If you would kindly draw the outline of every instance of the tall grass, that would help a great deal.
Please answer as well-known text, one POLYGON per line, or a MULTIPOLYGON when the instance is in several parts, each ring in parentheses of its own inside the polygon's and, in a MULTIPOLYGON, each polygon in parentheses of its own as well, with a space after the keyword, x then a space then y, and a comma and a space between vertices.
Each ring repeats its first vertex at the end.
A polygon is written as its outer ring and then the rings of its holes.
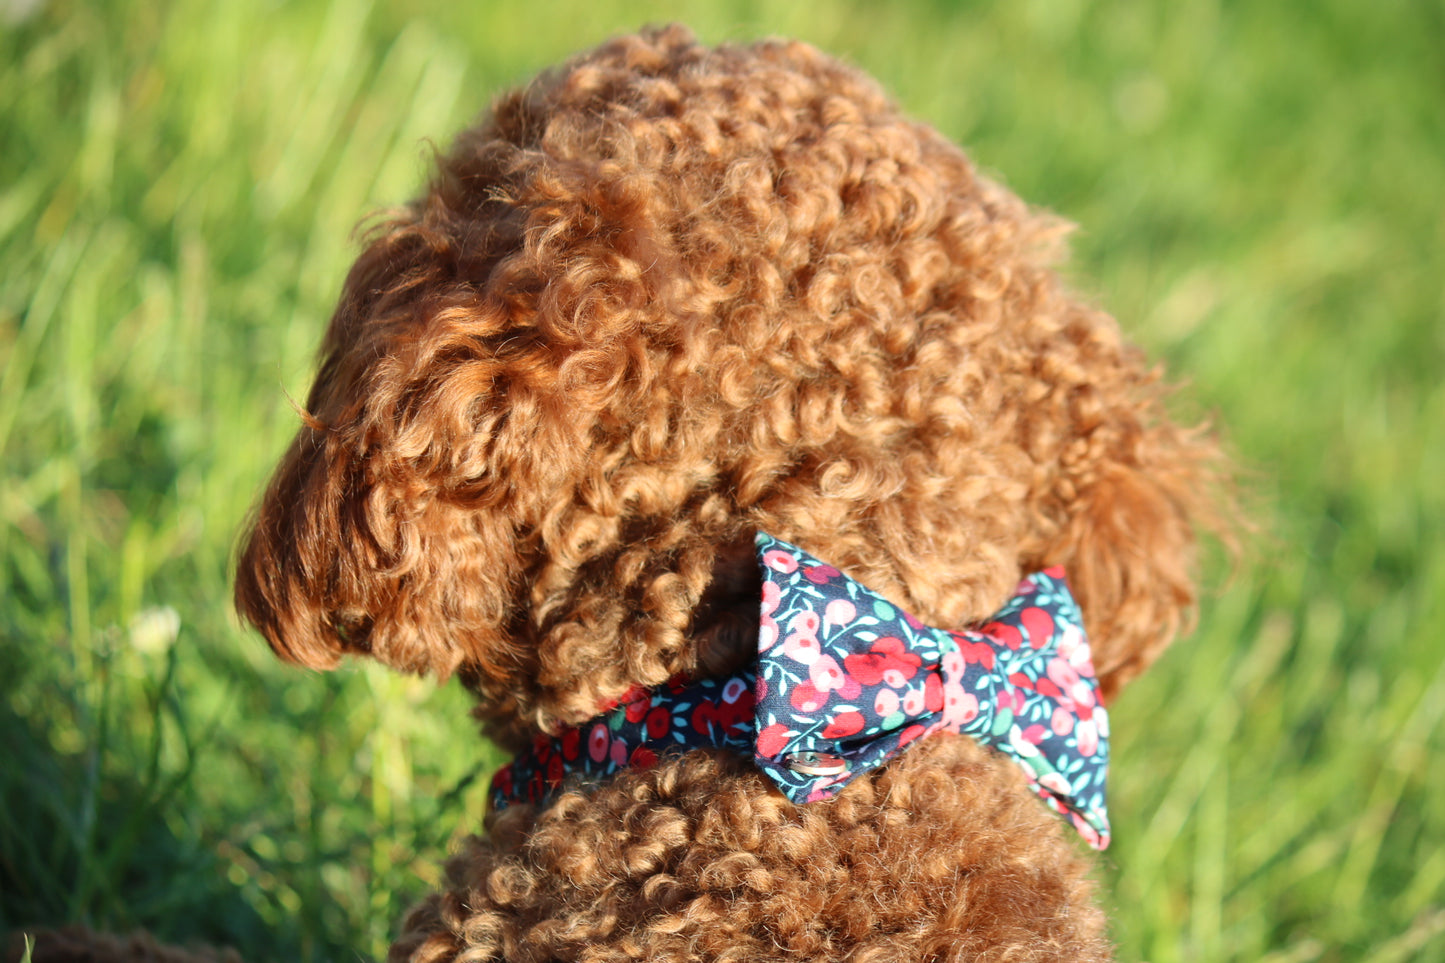
POLYGON ((1241 457, 1265 535, 1230 587, 1208 601, 1200 628, 1115 706, 1114 845, 1103 869, 1121 957, 1156 961, 1445 959, 1445 632, 1445 484, 1445 88, 1439 66, 1445 11, 1431 3, 1001 0, 995 3, 698 3, 640 8, 614 0, 485 4, 37 2, 0 6, 0 869, 0 929, 69 919, 238 945, 250 960, 380 957, 405 905, 437 880, 445 849, 481 821, 480 787, 497 756, 475 736, 462 693, 360 666, 325 676, 284 669, 229 615, 228 557, 247 510, 294 426, 314 347, 354 247, 349 231, 362 214, 409 197, 423 178, 427 155, 500 90, 569 52, 652 17, 686 19, 709 41, 787 32, 855 60, 1024 195, 1081 223, 1074 274, 1192 385, 1180 408, 1216 415, 1241 457))

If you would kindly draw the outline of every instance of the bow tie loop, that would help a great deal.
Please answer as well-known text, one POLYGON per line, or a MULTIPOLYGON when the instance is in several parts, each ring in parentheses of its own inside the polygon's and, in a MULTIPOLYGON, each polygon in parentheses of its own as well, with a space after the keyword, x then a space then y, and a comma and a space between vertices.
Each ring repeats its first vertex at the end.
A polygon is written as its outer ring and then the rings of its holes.
POLYGON ((956 633, 925 625, 832 566, 787 543, 759 533, 756 547, 764 582, 759 662, 755 687, 756 762, 790 799, 799 803, 829 798, 859 774, 880 767, 915 739, 943 730, 966 734, 1012 758, 1022 768, 1032 787, 1050 807, 1069 818, 1092 845, 1107 846, 1109 828, 1104 803, 1108 729, 1078 611, 1060 569, 1051 569, 1022 580, 1015 596, 985 626, 956 633))

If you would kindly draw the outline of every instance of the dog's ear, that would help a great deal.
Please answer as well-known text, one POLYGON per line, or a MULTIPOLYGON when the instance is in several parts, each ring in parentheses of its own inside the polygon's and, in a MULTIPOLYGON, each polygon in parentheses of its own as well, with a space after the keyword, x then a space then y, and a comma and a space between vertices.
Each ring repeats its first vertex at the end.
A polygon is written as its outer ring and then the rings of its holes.
MULTIPOLYGON (((1199 537, 1212 535, 1232 555, 1239 527, 1225 457, 1209 425, 1182 426, 1168 415, 1158 369, 1148 367, 1140 351, 1114 339, 1104 338, 1110 360, 1090 363, 1087 378, 1067 389, 1062 412, 1055 410, 1051 426, 1072 432, 1051 475, 1050 490, 1036 501, 1051 518, 1040 564, 1063 564, 1082 608, 1105 698, 1111 697, 1149 665, 1177 635, 1192 628, 1197 597, 1199 537)), ((1099 329, 1114 333, 1113 323, 1105 321, 1099 329)))
MULTIPOLYGON (((499 362, 480 342, 488 329, 504 323, 477 306, 475 291, 456 280, 455 255, 415 211, 378 230, 353 268, 322 347, 321 365, 306 405, 303 426, 285 455, 256 513, 237 562, 235 600, 239 611, 284 659, 313 668, 331 668, 346 653, 371 655, 399 669, 448 675, 462 664, 512 663, 523 657, 509 640, 507 599, 520 576, 515 530, 504 511, 486 511, 527 479, 491 469, 506 464, 506 447, 534 446, 565 453, 572 440, 548 437, 520 415, 486 408, 499 362)), ((494 235, 506 234, 505 217, 493 218, 494 235)))

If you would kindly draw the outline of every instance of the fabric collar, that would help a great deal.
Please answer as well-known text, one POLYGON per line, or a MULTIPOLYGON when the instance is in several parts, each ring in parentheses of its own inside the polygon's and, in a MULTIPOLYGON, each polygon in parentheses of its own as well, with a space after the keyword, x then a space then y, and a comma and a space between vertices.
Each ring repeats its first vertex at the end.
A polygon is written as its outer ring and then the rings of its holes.
POLYGON ((1104 796, 1108 753, 1108 719, 1100 697, 1078 606, 1069 592, 1062 569, 1050 568, 1025 578, 1007 604, 986 623, 957 632, 927 626, 837 569, 779 539, 759 532, 755 550, 763 577, 758 661, 729 676, 633 689, 599 717, 553 736, 544 734, 492 779, 491 797, 496 810, 516 801, 544 803, 571 777, 594 784, 627 767, 651 766, 661 754, 706 747, 731 749, 749 755, 789 799, 800 804, 831 798, 855 777, 882 766, 911 742, 939 731, 966 734, 1015 761, 1045 804, 1068 819, 1091 846, 1103 850, 1110 840, 1104 796))

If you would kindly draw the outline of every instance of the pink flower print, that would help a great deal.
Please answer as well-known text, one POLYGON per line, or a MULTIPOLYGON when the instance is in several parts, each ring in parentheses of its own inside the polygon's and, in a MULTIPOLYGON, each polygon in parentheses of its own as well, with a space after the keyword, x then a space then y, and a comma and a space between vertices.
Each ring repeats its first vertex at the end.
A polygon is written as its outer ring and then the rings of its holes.
POLYGON ((1043 725, 1035 723, 1030 725, 1023 730, 1021 737, 1034 745, 1038 745, 1043 739, 1048 731, 1043 725))
POLYGON ((949 726, 964 725, 976 718, 979 712, 979 703, 975 694, 963 691, 960 686, 947 686, 946 691, 944 709, 944 716, 945 724, 949 726))
POLYGON ((822 585, 840 576, 841 572, 837 569, 828 565, 820 565, 806 568, 803 573, 810 582, 816 585, 822 585))
POLYGON ((956 680, 961 680, 966 670, 966 664, 961 652, 957 650, 952 650, 943 654, 940 665, 941 670, 945 678, 956 680))
POLYGON ((1079 674, 1074 666, 1062 658, 1050 659, 1047 670, 1049 677, 1060 687, 1064 698, 1071 701, 1072 706, 1081 716, 1094 706, 1096 701, 1093 689, 1079 674))
POLYGON ((1092 717, 1088 719, 1081 719, 1075 727, 1078 751, 1085 757, 1093 757, 1097 752, 1100 744, 1098 728, 1092 717))
POLYGON ((808 609, 794 614, 788 623, 787 629, 791 633, 797 633, 815 637, 820 626, 820 620, 816 612, 808 609))
POLYGON ((916 717, 924 714, 925 708, 924 692, 918 688, 912 688, 905 692, 902 702, 904 712, 909 716, 916 717))
POLYGON ((769 580, 763 582, 762 591, 761 613, 765 616, 770 615, 776 610, 781 600, 781 592, 779 586, 774 582, 769 580))
POLYGON ((853 603, 846 599, 835 599, 829 602, 825 610, 824 619, 825 626, 841 627, 851 622, 856 616, 856 609, 853 603))
POLYGON ((766 614, 761 617, 759 627, 759 653, 768 651, 777 641, 779 634, 777 623, 771 616, 766 614))
POLYGON ((796 571, 798 567, 798 561, 792 554, 775 549, 771 549, 764 552, 762 559, 764 565, 778 572, 785 574, 790 574, 796 571))
POLYGON ((625 740, 620 737, 612 741, 610 752, 611 761, 619 767, 626 767, 628 759, 628 754, 625 740))
POLYGON ((833 657, 828 655, 822 655, 811 664, 809 672, 811 680, 815 688, 822 692, 841 689, 846 681, 845 675, 833 657))
POLYGON ((789 694, 790 703, 801 712, 811 713, 816 712, 824 706, 828 699, 826 692, 819 692, 810 681, 804 681, 795 686, 789 694))
POLYGON ((1037 650, 1045 647, 1053 637, 1055 623, 1053 617, 1043 609, 1036 607, 1030 607, 1025 609, 1020 613, 1019 618, 1028 634, 1030 646, 1037 650))
POLYGON ((1047 675, 1060 689, 1062 698, 1068 701, 1074 709, 1082 715, 1095 704, 1094 694, 1089 685, 1083 681, 1073 666, 1068 661, 1057 657, 1050 660, 1047 667, 1047 675))
POLYGON ((901 703, 899 697, 895 691, 886 687, 877 691, 874 708, 876 713, 881 717, 887 717, 898 711, 901 703))
POLYGON ((783 644, 784 653, 791 659, 801 664, 810 666, 817 661, 821 654, 821 648, 816 636, 796 632, 786 637, 783 644))
POLYGON ((610 739, 610 735, 606 725, 599 722, 592 727, 588 740, 588 749, 591 759, 598 763, 602 762, 607 756, 610 739))
POLYGON ((997 695, 996 706, 1001 709, 1007 709, 1015 714, 1020 713, 1024 707, 1025 699, 1021 691, 1011 687, 1006 687, 997 695))
POLYGON ((1052 731, 1059 736, 1066 736, 1073 730, 1075 722, 1074 716, 1064 706, 1058 706, 1054 709, 1050 722, 1052 731))

